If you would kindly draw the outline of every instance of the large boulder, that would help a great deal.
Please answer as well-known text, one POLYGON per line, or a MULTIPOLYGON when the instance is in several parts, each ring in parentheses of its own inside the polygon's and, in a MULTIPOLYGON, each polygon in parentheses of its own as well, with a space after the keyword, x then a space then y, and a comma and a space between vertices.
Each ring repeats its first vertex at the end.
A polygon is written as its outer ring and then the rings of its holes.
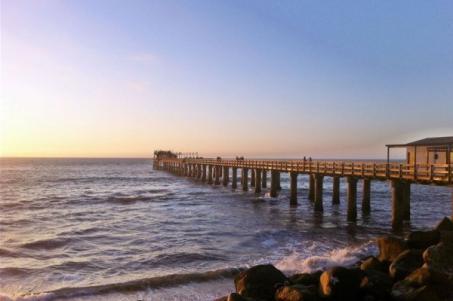
POLYGON ((379 254, 378 259, 381 261, 393 261, 401 252, 405 251, 408 247, 405 241, 397 237, 388 235, 386 236, 380 237, 376 240, 379 248, 379 254))
POLYGON ((405 280, 416 286, 421 286, 429 284, 439 284, 447 286, 453 286, 452 278, 448 275, 439 271, 434 270, 426 266, 417 269, 407 276, 405 280))
POLYGON ((413 249, 409 249, 401 253, 391 264, 389 268, 389 272, 390 276, 396 280, 400 280, 403 279, 412 272, 423 265, 423 259, 422 254, 423 254, 422 250, 413 249))
POLYGON ((394 300, 401 301, 439 301, 441 300, 437 293, 435 289, 429 286, 414 287, 404 281, 395 283, 392 289, 391 295, 394 300))
POLYGON ((325 297, 329 297, 335 300, 346 300, 350 301, 355 300, 359 297, 361 284, 362 280, 365 277, 364 272, 359 269, 350 269, 343 267, 334 267, 323 272, 320 278, 320 285, 319 289, 321 296, 325 297))
POLYGON ((381 271, 383 272, 387 270, 388 269, 388 265, 381 261, 372 255, 361 262, 360 267, 360 269, 364 271, 371 270, 381 271))
POLYGON ((453 275, 453 244, 446 244, 442 242, 434 246, 427 248, 423 254, 423 259, 427 267, 437 271, 451 275, 453 275))
POLYGON ((313 285, 312 286, 296 285, 292 285, 290 286, 286 286, 280 287, 277 291, 275 295, 275 300, 278 301, 315 301, 319 299, 317 291, 317 286, 313 285))
POLYGON ((407 241, 407 245, 411 248, 418 249, 425 249, 432 245, 439 243, 440 239, 440 231, 438 230, 432 230, 428 231, 414 231, 409 233, 406 240, 407 241))
POLYGON ((317 272, 309 273, 304 273, 296 274, 290 277, 289 279, 292 284, 307 285, 314 285, 318 286, 320 277, 323 272, 324 271, 315 271, 317 272))
POLYGON ((288 280, 286 276, 272 265, 268 264, 269 265, 257 265, 237 275, 234 280, 236 290, 241 296, 248 297, 259 300, 274 300, 275 293, 278 287, 284 284, 288 280))
POLYGON ((453 245, 453 231, 441 231, 440 234, 440 240, 443 244, 448 245, 453 245))
POLYGON ((361 283, 361 287, 365 295, 374 297, 374 299, 381 300, 385 300, 389 299, 389 298, 393 283, 393 281, 390 276, 386 273, 372 269, 369 269, 364 272, 366 276, 362 279, 361 283))
POLYGON ((441 231, 453 231, 453 222, 450 218, 446 217, 444 217, 438 224, 435 228, 436 230, 441 231))

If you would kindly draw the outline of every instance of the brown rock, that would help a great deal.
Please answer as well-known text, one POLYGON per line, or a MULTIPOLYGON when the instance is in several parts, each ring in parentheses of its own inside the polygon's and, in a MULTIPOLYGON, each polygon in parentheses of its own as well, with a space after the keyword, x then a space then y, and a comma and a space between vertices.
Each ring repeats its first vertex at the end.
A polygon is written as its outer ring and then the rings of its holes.
POLYGON ((424 253, 420 250, 409 249, 401 253, 392 263, 389 268, 389 272, 390 276, 396 280, 401 280, 405 278, 409 274, 423 265, 423 259, 422 254, 424 253))
POLYGON ((393 281, 388 274, 383 272, 371 269, 365 271, 366 276, 362 280, 361 287, 364 292, 366 296, 372 296, 378 300, 386 300, 389 298, 391 290, 393 285, 393 281))
POLYGON ((292 284, 309 285, 314 285, 318 286, 320 277, 323 272, 324 271, 315 271, 317 272, 310 273, 306 273, 296 274, 290 277, 289 279, 292 284))
POLYGON ((275 296, 275 301, 315 301, 319 299, 317 292, 317 286, 292 285, 290 286, 285 286, 278 289, 275 296))
POLYGON ((431 284, 431 285, 438 284, 443 285, 446 287, 453 287, 453 282, 447 274, 431 269, 426 266, 417 269, 407 276, 405 280, 415 286, 421 286, 431 284))
POLYGON ((359 269, 350 269, 342 267, 334 267, 324 272, 323 272, 320 278, 320 288, 319 288, 321 296, 334 298, 336 300, 346 300, 350 301, 355 300, 359 297, 361 282, 364 276, 364 272, 359 269))
POLYGON ((240 273, 240 274, 236 276, 234 282, 235 282, 236 292, 242 296, 260 300, 274 300, 275 293, 278 287, 288 280, 286 276, 272 265, 268 264, 269 265, 258 265, 240 273))
POLYGON ((432 245, 439 243, 440 239, 440 231, 436 230, 432 230, 430 231, 416 231, 410 232, 408 236, 407 237, 407 243, 409 247, 409 248, 420 249, 425 249, 432 245))
POLYGON ((386 270, 386 266, 383 262, 379 261, 376 257, 372 256, 362 261, 362 263, 360 265, 360 269, 364 271, 370 270, 384 271, 386 270))
POLYGON ((378 259, 381 261, 392 261, 402 252, 408 248, 406 242, 401 239, 394 236, 387 235, 387 236, 380 237, 377 239, 377 243, 379 248, 379 254, 378 259))
POLYGON ((445 244, 442 242, 434 246, 427 248, 423 254, 423 259, 427 267, 434 270, 444 273, 449 274, 453 274, 453 244, 445 244))
POLYGON ((441 231, 440 234, 440 241, 446 245, 453 245, 453 231, 441 231))
POLYGON ((395 284, 392 289, 392 296, 395 300, 402 301, 439 301, 441 300, 434 289, 429 286, 424 286, 417 288, 411 287, 407 282, 402 281, 395 284))

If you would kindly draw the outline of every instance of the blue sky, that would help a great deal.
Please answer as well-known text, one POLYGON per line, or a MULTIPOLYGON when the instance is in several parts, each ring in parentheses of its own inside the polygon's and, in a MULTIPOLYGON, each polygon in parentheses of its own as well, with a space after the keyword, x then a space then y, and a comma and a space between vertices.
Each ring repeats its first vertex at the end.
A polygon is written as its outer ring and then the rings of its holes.
POLYGON ((453 2, 449 1, 61 1, 20 1, 2 0, 1 5, 1 70, 2 96, 0 154, 6 156, 149 156, 155 148, 169 148, 182 151, 198 151, 203 154, 291 157, 299 156, 372 158, 385 156, 384 144, 409 141, 427 136, 453 135, 453 2))

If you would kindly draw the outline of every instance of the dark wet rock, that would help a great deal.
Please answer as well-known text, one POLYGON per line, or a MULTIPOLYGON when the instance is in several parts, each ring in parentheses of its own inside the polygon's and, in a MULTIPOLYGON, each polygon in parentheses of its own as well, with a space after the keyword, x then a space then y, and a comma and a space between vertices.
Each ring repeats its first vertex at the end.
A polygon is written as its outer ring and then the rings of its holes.
POLYGON ((423 265, 423 256, 422 258, 423 250, 410 249, 401 253, 392 263, 389 268, 389 272, 390 276, 396 280, 400 280, 405 278, 409 274, 423 265))
POLYGON ((386 300, 389 298, 391 290, 393 285, 393 281, 390 276, 386 273, 371 269, 365 270, 365 276, 361 282, 361 287, 363 291, 365 296, 373 296, 377 300, 386 300))
POLYGON ((324 271, 315 271, 317 272, 310 273, 306 273, 296 274, 290 277, 289 279, 292 284, 309 285, 314 285, 318 286, 320 277, 323 272, 324 271))
POLYGON ((441 300, 436 291, 433 287, 425 285, 426 286, 416 287, 412 286, 405 281, 400 281, 402 282, 398 282, 393 286, 391 295, 395 300, 400 301, 436 301, 441 300))
POLYGON ((361 270, 366 271, 371 269, 372 270, 382 271, 382 272, 386 271, 388 267, 385 263, 380 261, 380 260, 373 256, 370 256, 361 262, 360 267, 361 270))
POLYGON ((240 273, 240 274, 236 276, 234 282, 235 282, 236 292, 240 294, 241 296, 253 298, 259 300, 274 300, 275 293, 278 287, 284 284, 288 280, 286 276, 272 265, 268 264, 269 265, 258 265, 240 273))
POLYGON ((290 286, 284 286, 278 289, 275 295, 275 300, 278 301, 315 301, 319 299, 317 290, 317 286, 313 285, 309 286, 301 285, 292 285, 290 286))
POLYGON ((453 231, 453 221, 449 218, 448 217, 444 217, 440 223, 436 226, 435 230, 442 231, 453 231))
POLYGON ((321 296, 333 298, 335 300, 355 300, 359 297, 362 278, 364 277, 364 272, 359 269, 350 269, 343 267, 334 267, 323 272, 320 278, 320 287, 319 289, 321 296))
POLYGON ((226 297, 225 301, 253 301, 255 300, 245 297, 242 296, 237 293, 231 293, 230 295, 226 297))
POLYGON ((414 271, 404 279, 413 285, 420 286, 431 284, 438 284, 453 287, 453 282, 450 276, 442 272, 435 270, 429 268, 424 266, 414 271))
POLYGON ((423 259, 427 267, 440 272, 452 275, 453 273, 453 244, 445 244, 442 242, 438 244, 430 247, 425 250, 423 254, 423 259))
POLYGON ((441 231, 440 234, 440 240, 443 244, 448 245, 453 245, 453 231, 441 231))
POLYGON ((407 237, 407 243, 410 248, 419 249, 425 249, 432 245, 439 243, 440 239, 440 231, 436 230, 431 230, 429 231, 414 231, 409 233, 407 237))
POLYGON ((386 236, 380 237, 377 239, 377 243, 379 248, 379 254, 378 259, 381 261, 393 261, 400 253, 404 251, 408 248, 406 242, 398 237, 388 235, 386 236))

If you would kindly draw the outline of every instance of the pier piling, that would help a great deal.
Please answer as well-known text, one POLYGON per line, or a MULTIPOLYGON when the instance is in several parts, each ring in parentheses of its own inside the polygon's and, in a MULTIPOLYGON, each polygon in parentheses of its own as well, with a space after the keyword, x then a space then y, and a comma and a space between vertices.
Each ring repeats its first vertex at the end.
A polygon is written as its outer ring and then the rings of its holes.
POLYGON ((363 215, 369 215, 370 213, 371 208, 370 207, 370 194, 371 180, 367 178, 364 178, 363 180, 362 207, 362 211, 363 215))
POLYGON ((310 201, 314 201, 315 199, 315 181, 313 173, 308 175, 309 181, 309 187, 308 198, 310 201))
POLYGON ((290 205, 297 205, 297 178, 298 174, 295 172, 291 172, 290 175, 290 205))
POLYGON ((261 179, 262 171, 259 169, 257 169, 255 173, 256 177, 255 193, 260 193, 261 191, 261 179))
POLYGON ((262 172, 262 188, 266 188, 267 186, 267 172, 268 171, 264 170, 262 172))
POLYGON ((270 196, 273 197, 277 197, 278 183, 278 176, 279 172, 275 170, 272 170, 271 173, 271 179, 270 196))
POLYGON ((232 189, 236 189, 237 187, 237 169, 238 168, 234 167, 232 169, 232 189))
POLYGON ((348 188, 347 193, 348 200, 347 217, 347 221, 351 222, 355 222, 357 219, 357 178, 355 177, 351 176, 347 177, 348 188))
POLYGON ((315 202, 314 207, 315 211, 322 212, 323 210, 323 180, 324 176, 319 174, 318 174, 314 176, 315 190, 315 202))
POLYGON ((243 168, 242 171, 242 183, 243 191, 248 191, 248 168, 243 168))
POLYGON ((215 180, 214 185, 220 185, 220 173, 221 169, 220 166, 215 166, 215 180))
POLYGON ((213 167, 212 165, 208 165, 208 184, 213 184, 213 167))
POLYGON ((229 167, 223 167, 223 186, 227 187, 229 180, 229 167))

